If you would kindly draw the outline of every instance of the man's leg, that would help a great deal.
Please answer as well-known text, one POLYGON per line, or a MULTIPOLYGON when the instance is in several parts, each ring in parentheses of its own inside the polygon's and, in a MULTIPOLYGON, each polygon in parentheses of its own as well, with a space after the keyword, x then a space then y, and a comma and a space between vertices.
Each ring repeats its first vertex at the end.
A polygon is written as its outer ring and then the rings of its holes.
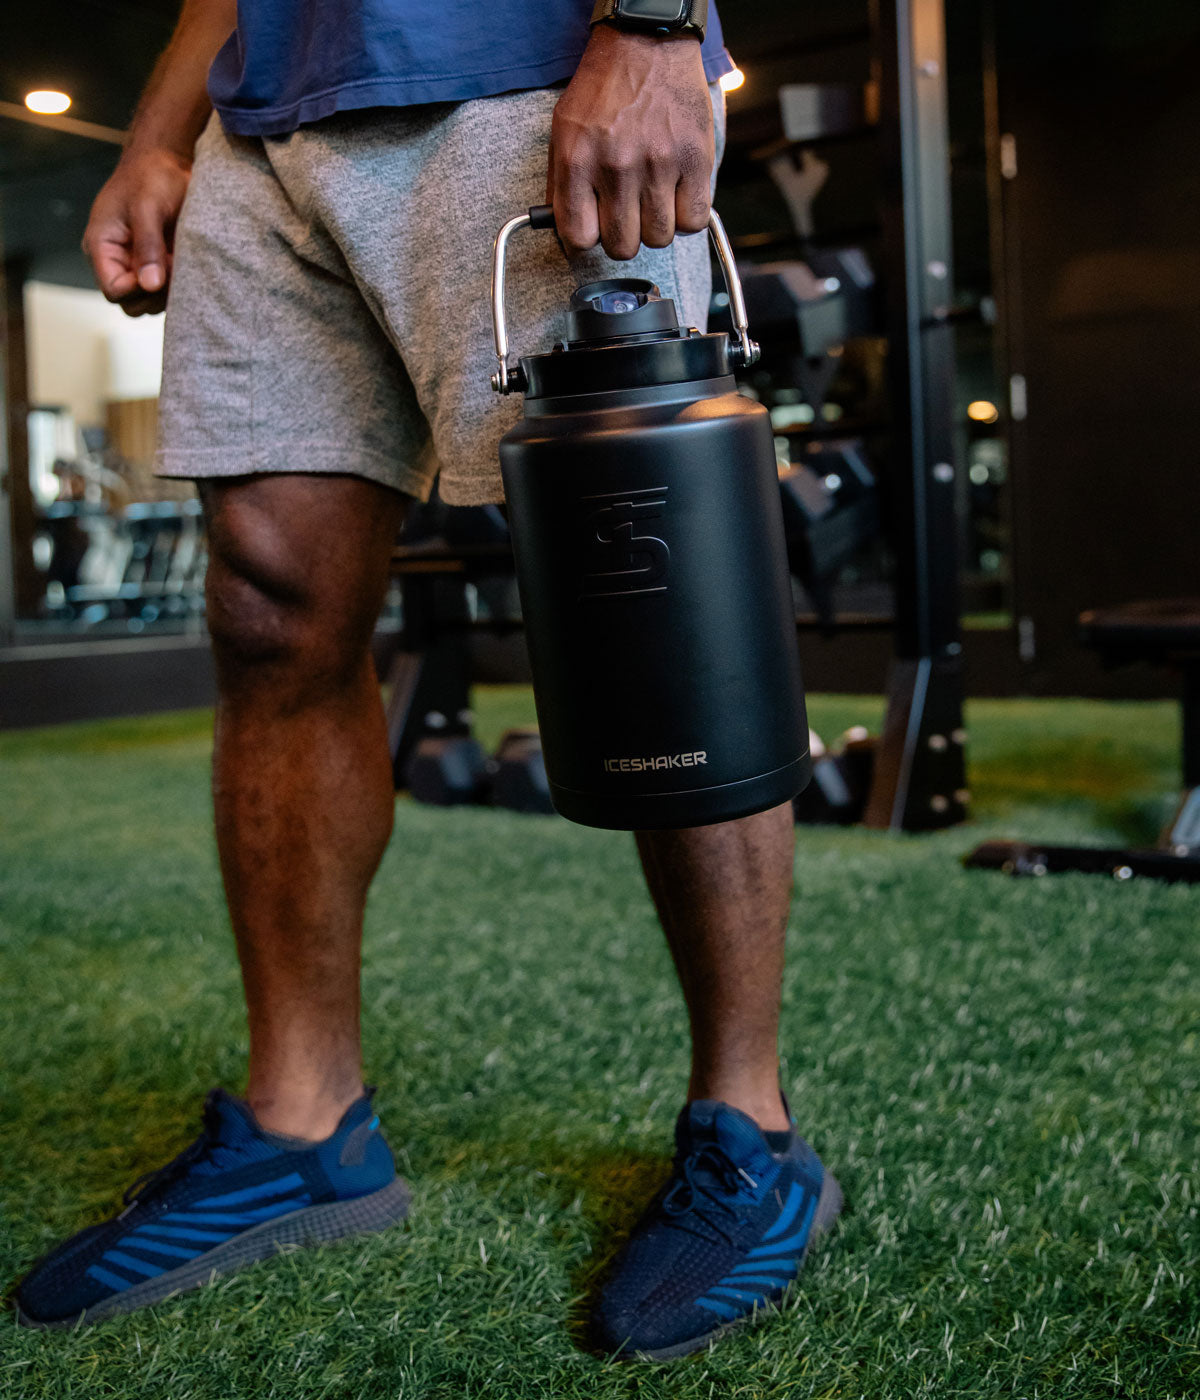
POLYGON ((332 1133, 347 1106, 362 1093, 359 1039, 359 962, 362 919, 367 889, 391 832, 394 797, 384 718, 368 645, 385 590, 388 558, 403 517, 404 497, 384 487, 354 477, 295 474, 210 481, 202 489, 210 548, 206 594, 219 691, 214 750, 214 791, 217 843, 249 1012, 250 1064, 247 1099, 263 1127, 298 1138, 320 1139, 332 1133))
POLYGON ((636 840, 646 876, 680 978, 690 1018, 693 1050, 688 1100, 711 1099, 731 1104, 752 1116, 765 1131, 788 1129, 779 1091, 777 1037, 785 932, 791 894, 794 839, 790 804, 737 821, 676 831, 639 832, 636 840))
POLYGON ((790 896, 793 841, 791 808, 786 805, 738 821, 702 828, 638 834, 638 847, 687 1000, 693 1039, 693 1060, 687 1106, 676 1121, 672 1176, 632 1232, 607 1275, 593 1314, 593 1340, 608 1354, 666 1360, 696 1351, 734 1323, 750 1320, 783 1301, 813 1242, 831 1229, 842 1207, 842 1190, 811 1147, 787 1122, 778 1084, 777 1031, 785 929, 790 896))
POLYGON ((203 1133, 164 1169, 138 1180, 121 1213, 75 1237, 32 1269, 16 1293, 18 1318, 34 1327, 88 1322, 148 1305, 289 1247, 389 1228, 405 1217, 410 1199, 370 1103, 362 1095, 358 1026, 361 922, 367 887, 391 831, 393 796, 384 722, 368 645, 387 579, 387 560, 403 515, 401 494, 354 477, 285 475, 225 478, 201 489, 211 548, 206 590, 218 683, 214 786, 218 846, 248 1003, 251 1057, 248 1097, 251 1110, 221 1089, 206 1099, 203 1133), (263 1128, 311 1142, 288 1142, 264 1133, 263 1128))

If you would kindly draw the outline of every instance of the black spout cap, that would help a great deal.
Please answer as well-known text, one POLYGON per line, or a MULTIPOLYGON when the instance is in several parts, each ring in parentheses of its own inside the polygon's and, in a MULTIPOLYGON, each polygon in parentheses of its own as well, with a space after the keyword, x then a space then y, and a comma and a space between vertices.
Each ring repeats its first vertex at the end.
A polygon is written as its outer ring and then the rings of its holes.
MULTIPOLYGON (((613 279, 586 285, 572 293, 567 319, 566 344, 570 346, 600 341, 609 342, 628 336, 644 337, 659 332, 679 331, 680 327, 673 300, 662 297, 658 287, 652 282, 640 279, 613 279)), ((553 205, 537 205, 528 207, 530 228, 557 230, 553 205)))
POLYGON ((569 345, 600 340, 608 341, 627 336, 677 331, 679 327, 674 301, 662 297, 657 286, 650 281, 630 278, 599 281, 578 289, 572 294, 567 319, 566 339, 569 345))

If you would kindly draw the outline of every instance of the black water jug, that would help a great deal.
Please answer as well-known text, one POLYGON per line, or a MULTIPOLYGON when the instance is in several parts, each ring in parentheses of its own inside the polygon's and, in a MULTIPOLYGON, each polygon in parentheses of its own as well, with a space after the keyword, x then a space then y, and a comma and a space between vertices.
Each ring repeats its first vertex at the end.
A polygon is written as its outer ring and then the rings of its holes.
POLYGON ((518 227, 553 227, 551 210, 538 208, 508 222, 496 238, 492 291, 499 372, 491 380, 496 391, 525 393, 525 416, 499 446, 546 769, 553 803, 562 815, 586 825, 623 829, 690 827, 734 819, 789 801, 809 780, 808 739, 771 426, 765 408, 737 392, 733 368, 756 360, 729 243, 715 213, 709 226, 725 273, 736 334, 703 334, 678 324, 675 307, 651 282, 630 279, 593 283, 572 295, 564 341, 509 368, 504 305, 506 241, 518 227))

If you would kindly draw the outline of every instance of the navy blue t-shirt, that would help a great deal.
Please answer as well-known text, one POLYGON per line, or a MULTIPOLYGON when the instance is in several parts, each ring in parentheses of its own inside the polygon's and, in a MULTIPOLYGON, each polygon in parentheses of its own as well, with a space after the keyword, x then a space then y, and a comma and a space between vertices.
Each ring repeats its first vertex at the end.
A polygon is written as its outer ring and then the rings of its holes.
MULTIPOLYGON (((281 134, 341 110, 459 100, 548 85, 571 78, 587 44, 592 0, 351 0, 238 0, 238 27, 216 57, 209 76, 209 94, 228 132, 245 135, 281 134)), ((712 5, 702 53, 710 82, 733 68, 712 5)))

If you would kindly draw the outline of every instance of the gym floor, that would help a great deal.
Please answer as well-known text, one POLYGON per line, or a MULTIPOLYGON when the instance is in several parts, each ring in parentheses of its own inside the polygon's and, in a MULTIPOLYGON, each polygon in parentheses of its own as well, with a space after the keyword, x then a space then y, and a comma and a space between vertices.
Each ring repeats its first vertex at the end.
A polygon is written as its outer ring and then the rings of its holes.
MULTIPOLYGON (((1198 1095, 1200 1088, 1200 889, 1070 875, 1028 882, 960 868, 959 857, 985 836, 1151 843, 1177 783, 1177 712, 1171 705, 982 700, 969 706, 975 823, 930 837, 816 828, 800 830, 784 1021, 785 1082, 801 1125, 845 1184, 854 1213, 805 1272, 785 1312, 680 1364, 622 1369, 577 1349, 583 1302, 596 1273, 663 1173, 687 1062, 682 1005, 625 836, 502 811, 422 808, 404 799, 368 915, 365 987, 365 1054, 386 1129, 416 1194, 411 1224, 388 1235, 278 1258, 150 1311, 74 1333, 5 1332, 0 1385, 19 1400, 126 1397, 390 1400, 763 1397, 1179 1397, 1200 1395, 1198 1095)), ((11 1282, 52 1242, 108 1211, 126 1184, 193 1136, 206 1088, 240 1081, 245 1034, 208 825, 208 714, 187 714, 0 735, 0 1079, 0 1272, 11 1282)), ((853 722, 879 725, 879 700, 816 696, 809 718, 828 741, 853 722)), ((533 718, 528 691, 496 688, 477 695, 482 739, 533 718)))

